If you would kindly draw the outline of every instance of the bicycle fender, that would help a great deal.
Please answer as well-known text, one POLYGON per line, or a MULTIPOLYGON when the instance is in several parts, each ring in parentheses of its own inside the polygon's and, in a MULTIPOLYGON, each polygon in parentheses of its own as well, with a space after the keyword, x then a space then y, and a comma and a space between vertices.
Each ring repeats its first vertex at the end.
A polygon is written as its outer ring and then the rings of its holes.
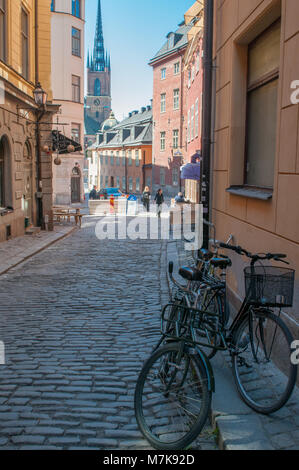
MULTIPOLYGON (((199 355, 202 361, 205 368, 208 380, 208 390, 214 393, 215 391, 215 381, 213 369, 210 362, 208 358, 204 352, 198 348, 197 347, 194 351, 196 352, 194 353, 199 355)), ((194 348, 190 348, 190 350, 192 349, 194 348)))

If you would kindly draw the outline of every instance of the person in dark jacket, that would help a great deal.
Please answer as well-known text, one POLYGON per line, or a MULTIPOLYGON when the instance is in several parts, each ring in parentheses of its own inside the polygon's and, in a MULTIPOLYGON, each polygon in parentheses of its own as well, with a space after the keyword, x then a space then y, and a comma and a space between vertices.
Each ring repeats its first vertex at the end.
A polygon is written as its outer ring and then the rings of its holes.
POLYGON ((151 194, 149 190, 149 187, 146 186, 143 192, 142 199, 143 205, 145 208, 148 213, 150 209, 150 198, 151 194))
POLYGON ((97 198, 97 190, 96 186, 94 186, 89 195, 89 199, 92 200, 98 199, 97 198))
POLYGON ((157 206, 157 215, 160 219, 162 210, 162 205, 164 202, 164 196, 162 190, 163 189, 159 189, 155 197, 155 201, 157 206))

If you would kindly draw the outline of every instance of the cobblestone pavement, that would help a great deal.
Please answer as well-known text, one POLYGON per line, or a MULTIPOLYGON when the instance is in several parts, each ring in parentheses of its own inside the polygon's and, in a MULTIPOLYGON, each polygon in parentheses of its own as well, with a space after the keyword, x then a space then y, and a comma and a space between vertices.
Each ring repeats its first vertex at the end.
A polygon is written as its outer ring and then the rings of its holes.
MULTIPOLYGON (((218 410, 223 416, 222 421, 222 426, 225 431, 226 436, 222 436, 223 439, 227 437, 232 449, 243 448, 251 447, 254 437, 260 441, 262 448, 279 450, 299 450, 299 391, 297 386, 286 405, 277 412, 267 416, 256 413, 244 404, 237 394, 235 389, 235 385, 233 380, 231 359, 228 352, 218 353, 212 361, 212 365, 214 369, 217 393, 217 387, 222 387, 221 393, 231 397, 232 405, 222 400, 222 409, 218 410), (216 379, 220 375, 226 378, 225 383, 216 379), (227 389, 229 383, 230 390, 227 389)), ((186 252, 184 248, 184 244, 180 241, 176 242, 178 259, 179 266, 190 266, 194 264, 191 252, 186 252)))
MULTIPOLYGON (((0 367, 0 449, 149 449, 137 428, 133 408, 133 398, 136 379, 142 363, 149 353, 159 334, 159 316, 161 304, 167 296, 165 241, 99 241, 95 236, 95 219, 86 217, 82 230, 74 232, 71 236, 50 247, 30 260, 0 277, 0 340, 4 341, 6 350, 6 365, 0 367)), ((196 441, 195 448, 215 449, 213 430, 208 426, 205 430, 203 436, 196 441)))

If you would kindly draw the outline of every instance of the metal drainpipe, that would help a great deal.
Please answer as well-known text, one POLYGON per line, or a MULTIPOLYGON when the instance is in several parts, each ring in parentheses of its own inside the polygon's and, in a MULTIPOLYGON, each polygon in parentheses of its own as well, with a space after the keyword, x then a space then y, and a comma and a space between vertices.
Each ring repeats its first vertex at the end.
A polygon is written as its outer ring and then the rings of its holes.
MULTIPOLYGON (((212 117, 212 98, 213 76, 213 26, 214 0, 206 0, 204 10, 204 62, 203 66, 204 70, 203 87, 203 110, 202 133, 202 157, 203 161, 202 180, 201 201, 203 205, 204 215, 204 219, 209 222, 210 218, 210 198, 211 158, 211 139, 212 117)), ((209 227, 204 224, 203 231, 203 247, 208 249, 209 243, 209 227)))
MULTIPOLYGON (((40 135, 40 122, 41 118, 44 113, 42 113, 42 116, 38 110, 36 113, 36 143, 37 165, 37 192, 40 193, 42 192, 41 183, 41 157, 40 144, 41 140, 40 135)), ((39 84, 39 68, 38 45, 38 0, 35 0, 35 85, 39 84)), ((38 216, 37 225, 42 227, 43 221, 43 204, 42 197, 37 197, 37 208, 38 216)))

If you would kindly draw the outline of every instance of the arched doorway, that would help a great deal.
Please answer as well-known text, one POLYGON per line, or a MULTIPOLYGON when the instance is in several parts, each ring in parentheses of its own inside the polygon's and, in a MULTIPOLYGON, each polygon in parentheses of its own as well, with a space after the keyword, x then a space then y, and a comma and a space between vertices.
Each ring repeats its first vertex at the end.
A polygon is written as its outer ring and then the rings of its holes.
POLYGON ((72 172, 71 181, 71 203, 80 203, 81 201, 81 173, 80 169, 77 165, 73 168, 72 172))
POLYGON ((32 154, 30 144, 27 142, 25 142, 23 154, 24 162, 24 215, 29 225, 33 223, 33 217, 34 219, 33 210, 33 175, 32 154))

